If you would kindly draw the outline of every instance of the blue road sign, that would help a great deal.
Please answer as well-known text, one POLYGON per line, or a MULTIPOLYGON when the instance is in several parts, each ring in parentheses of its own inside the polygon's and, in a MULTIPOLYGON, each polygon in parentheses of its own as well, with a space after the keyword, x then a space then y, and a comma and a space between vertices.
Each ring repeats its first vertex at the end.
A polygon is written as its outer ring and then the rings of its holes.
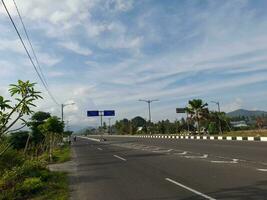
POLYGON ((104 116, 115 116, 115 111, 113 110, 104 110, 104 116))
POLYGON ((87 116, 90 117, 99 116, 99 111, 95 110, 91 111, 87 111, 87 116))

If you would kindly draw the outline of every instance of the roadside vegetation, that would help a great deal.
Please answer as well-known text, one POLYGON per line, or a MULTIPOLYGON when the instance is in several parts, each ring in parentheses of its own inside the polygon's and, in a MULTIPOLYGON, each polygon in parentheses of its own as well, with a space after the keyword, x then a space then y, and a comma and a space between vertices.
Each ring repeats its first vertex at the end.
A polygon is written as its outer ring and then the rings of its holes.
MULTIPOLYGON (((129 134, 133 135, 136 134, 195 134, 203 135, 202 134, 216 135, 239 136, 267 136, 267 115, 253 116, 240 116, 230 117, 224 112, 212 111, 208 109, 208 104, 200 99, 192 99, 194 100, 189 100, 188 104, 183 115, 184 117, 171 123, 170 119, 159 121, 155 123, 151 122, 152 123, 147 122, 144 118, 138 116, 130 120, 128 119, 123 119, 115 122, 114 126, 108 127, 104 122, 103 129, 107 132, 114 134, 122 134, 120 135, 129 134)), ((82 134, 88 135, 91 134, 95 134, 99 132, 97 129, 90 128, 83 131, 82 134)))
POLYGON ((55 116, 51 116, 50 113, 40 111, 34 113, 32 109, 35 107, 36 100, 42 99, 41 93, 35 90, 35 84, 28 81, 24 82, 19 80, 17 84, 10 85, 10 99, 6 99, 0 95, 0 185, 0 199, 6 200, 27 199, 68 199, 68 183, 66 174, 62 172, 51 172, 47 167, 48 164, 53 163, 64 162, 70 159, 70 146, 63 142, 63 137, 69 136, 72 132, 64 132, 64 124, 55 116))

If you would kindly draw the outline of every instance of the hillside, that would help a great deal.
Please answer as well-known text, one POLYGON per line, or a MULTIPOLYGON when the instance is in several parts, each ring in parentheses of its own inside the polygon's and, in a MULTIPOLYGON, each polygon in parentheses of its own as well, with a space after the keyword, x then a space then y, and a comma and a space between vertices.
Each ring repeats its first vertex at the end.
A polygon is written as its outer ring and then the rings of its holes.
POLYGON ((246 116, 244 117, 259 116, 266 115, 267 117, 267 112, 265 111, 256 110, 254 111, 242 109, 240 109, 227 113, 227 116, 231 117, 246 116))

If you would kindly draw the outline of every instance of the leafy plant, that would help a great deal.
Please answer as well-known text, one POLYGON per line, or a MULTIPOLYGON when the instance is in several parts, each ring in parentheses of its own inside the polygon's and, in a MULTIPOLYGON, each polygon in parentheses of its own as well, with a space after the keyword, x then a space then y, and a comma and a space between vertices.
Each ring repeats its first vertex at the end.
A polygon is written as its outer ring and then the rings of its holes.
POLYGON ((198 133, 200 133, 200 121, 208 118, 209 116, 209 112, 208 107, 207 109, 208 104, 203 102, 201 99, 192 99, 194 100, 189 100, 188 104, 188 108, 187 106, 186 110, 190 117, 192 119, 196 122, 197 126, 198 133))
POLYGON ((41 181, 40 177, 32 177, 30 178, 26 178, 20 186, 20 189, 19 190, 27 194, 28 193, 35 193, 39 191, 44 185, 45 184, 41 181))
POLYGON ((22 82, 24 81, 18 80, 18 84, 11 84, 9 90, 10 96, 14 98, 15 103, 12 106, 10 100, 6 100, 3 96, 0 96, 0 137, 4 134, 8 132, 12 132, 11 128, 20 120, 22 121, 22 127, 26 126, 26 121, 22 118, 24 115, 28 115, 32 113, 33 112, 31 108, 35 106, 34 101, 43 97, 40 96, 40 92, 36 91, 34 87, 35 87, 36 83, 31 83, 28 81, 22 82))

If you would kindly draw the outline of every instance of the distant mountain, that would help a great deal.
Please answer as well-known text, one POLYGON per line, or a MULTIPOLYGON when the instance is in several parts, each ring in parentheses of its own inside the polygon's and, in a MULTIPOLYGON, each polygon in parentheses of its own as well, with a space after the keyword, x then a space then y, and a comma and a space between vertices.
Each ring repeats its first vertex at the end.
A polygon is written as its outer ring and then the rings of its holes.
POLYGON ((267 117, 267 112, 265 111, 256 110, 254 111, 242 109, 240 109, 227 113, 227 116, 232 117, 236 117, 243 116, 247 117, 258 116, 266 115, 267 117))

